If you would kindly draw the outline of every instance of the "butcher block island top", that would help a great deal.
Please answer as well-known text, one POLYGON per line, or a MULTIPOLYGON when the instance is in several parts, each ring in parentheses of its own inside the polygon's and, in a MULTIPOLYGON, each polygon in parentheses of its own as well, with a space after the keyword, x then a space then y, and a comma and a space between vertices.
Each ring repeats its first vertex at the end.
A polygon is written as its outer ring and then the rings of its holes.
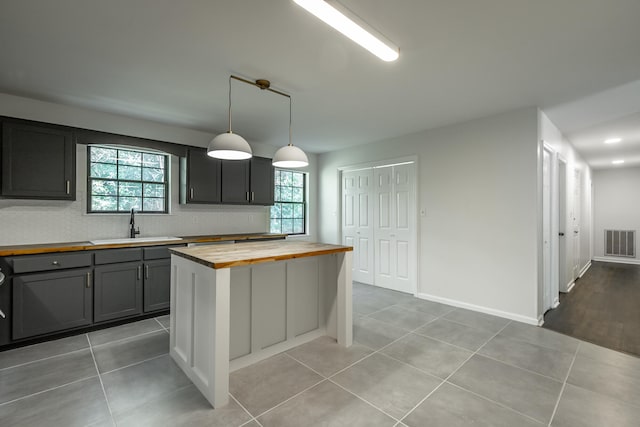
POLYGON ((208 245, 185 248, 179 247, 169 249, 174 254, 215 269, 219 269, 299 258, 316 256, 353 251, 353 247, 320 243, 280 240, 276 241, 269 241, 220 245, 208 245))

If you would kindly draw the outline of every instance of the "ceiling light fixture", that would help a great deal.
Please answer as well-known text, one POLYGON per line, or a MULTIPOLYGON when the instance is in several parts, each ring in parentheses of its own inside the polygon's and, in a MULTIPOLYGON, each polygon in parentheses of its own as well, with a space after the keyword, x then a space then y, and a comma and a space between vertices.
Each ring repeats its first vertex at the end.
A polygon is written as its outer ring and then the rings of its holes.
POLYGON ((611 139, 607 139, 603 142, 606 144, 612 144, 621 142, 623 140, 620 138, 609 138, 611 139))
POLYGON ((367 25, 355 16, 350 17, 346 16, 344 12, 337 9, 332 5, 325 1, 321 0, 294 0, 294 2, 318 18, 384 61, 395 61, 399 56, 399 49, 379 34, 374 35, 375 31, 371 28, 365 29, 367 25), (357 23, 354 21, 361 21, 357 23))
POLYGON ((229 101, 229 132, 224 134, 219 135, 209 144, 208 153, 209 156, 223 159, 245 159, 251 157, 251 149, 248 144, 243 138, 236 134, 231 133, 231 78, 273 93, 289 98, 289 144, 277 150, 272 160, 272 164, 277 167, 296 168, 308 166, 309 162, 306 154, 299 148, 292 145, 292 100, 291 96, 285 93, 274 89, 270 87, 270 81, 265 79, 259 79, 254 82, 237 76, 231 75, 229 80, 230 84, 229 101), (230 141, 230 137, 235 138, 230 141))
POLYGON ((231 74, 229 81, 229 98, 228 117, 229 129, 226 133, 220 134, 213 138, 209 144, 207 150, 207 155, 214 158, 226 160, 240 160, 247 159, 252 157, 252 149, 246 140, 238 134, 234 134, 231 129, 232 120, 231 105, 231 79, 233 78, 241 80, 231 74))
POLYGON ((623 164, 625 161, 621 159, 619 160, 613 160, 611 163, 615 165, 623 164))

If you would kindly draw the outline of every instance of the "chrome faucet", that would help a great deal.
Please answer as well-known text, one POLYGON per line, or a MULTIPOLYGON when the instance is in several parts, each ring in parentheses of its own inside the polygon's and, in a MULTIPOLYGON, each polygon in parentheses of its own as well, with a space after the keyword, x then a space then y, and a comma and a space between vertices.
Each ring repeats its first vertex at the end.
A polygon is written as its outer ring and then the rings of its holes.
POLYGON ((130 224, 130 238, 134 238, 140 233, 139 226, 137 230, 136 231, 135 225, 135 221, 134 210, 132 207, 131 211, 130 224))

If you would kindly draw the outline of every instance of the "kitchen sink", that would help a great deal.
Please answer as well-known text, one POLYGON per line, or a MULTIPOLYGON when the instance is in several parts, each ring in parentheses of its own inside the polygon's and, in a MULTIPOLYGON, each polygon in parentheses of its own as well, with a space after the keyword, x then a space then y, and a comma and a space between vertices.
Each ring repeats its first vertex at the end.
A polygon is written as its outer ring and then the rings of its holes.
POLYGON ((128 238, 112 239, 94 240, 90 241, 91 244, 96 245, 121 244, 130 243, 134 243, 138 242, 140 243, 162 241, 171 241, 182 240, 182 238, 173 236, 161 236, 157 237, 144 237, 128 238))

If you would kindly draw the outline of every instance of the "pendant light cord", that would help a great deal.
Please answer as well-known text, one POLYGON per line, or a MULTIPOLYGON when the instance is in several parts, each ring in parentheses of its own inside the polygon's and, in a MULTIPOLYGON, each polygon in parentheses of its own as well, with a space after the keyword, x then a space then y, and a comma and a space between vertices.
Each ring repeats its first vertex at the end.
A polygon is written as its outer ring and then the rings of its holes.
POLYGON ((290 109, 289 122, 289 146, 292 146, 292 98, 290 95, 289 98, 290 109))
POLYGON ((229 133, 232 133, 231 127, 232 123, 231 103, 231 75, 229 78, 229 106, 228 113, 229 129, 229 133))

